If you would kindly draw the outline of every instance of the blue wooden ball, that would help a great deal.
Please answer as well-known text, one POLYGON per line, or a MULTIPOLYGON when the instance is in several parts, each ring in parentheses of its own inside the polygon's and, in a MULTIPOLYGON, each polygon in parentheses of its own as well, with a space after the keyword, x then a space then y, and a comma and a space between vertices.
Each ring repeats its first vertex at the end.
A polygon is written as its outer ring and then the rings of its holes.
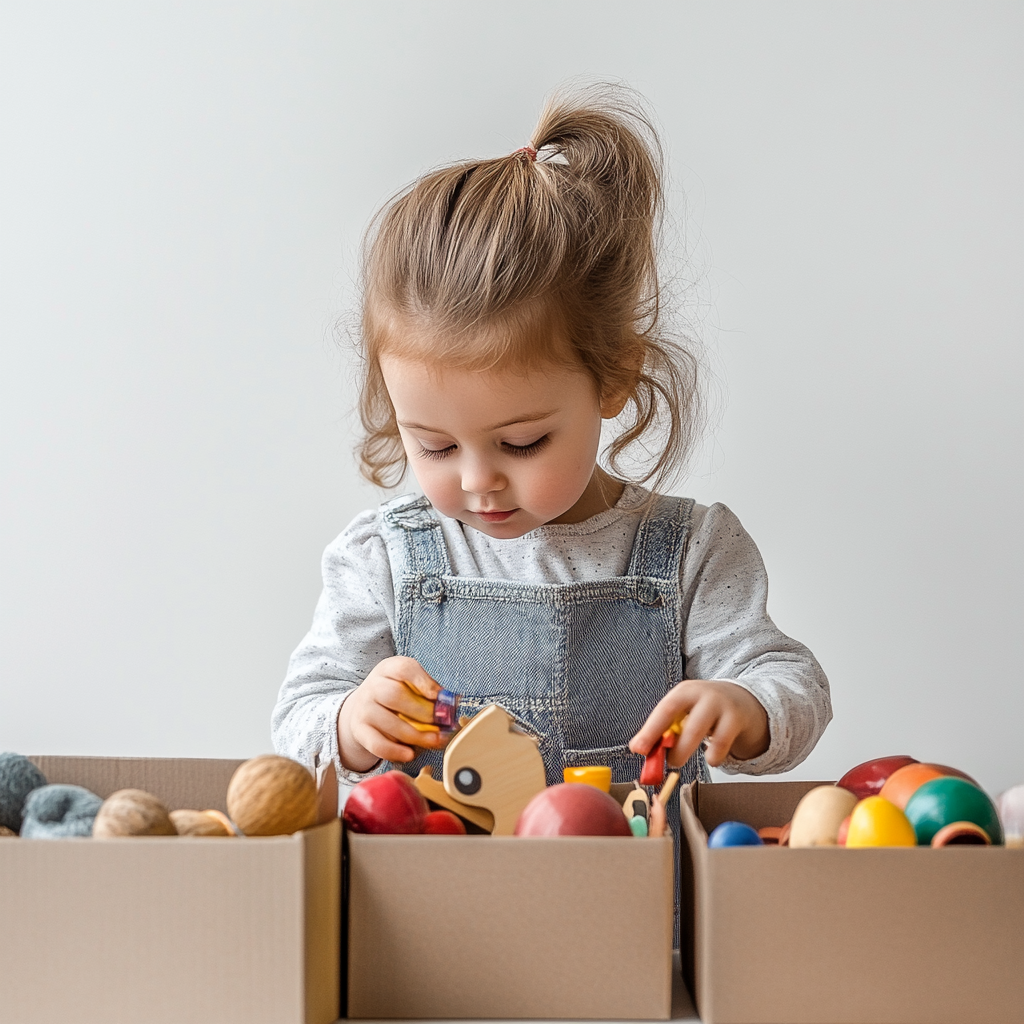
POLYGON ((728 821, 720 824, 709 834, 708 843, 708 848, 718 848, 742 846, 758 846, 763 845, 763 841, 755 829, 744 823, 736 821, 728 821))
POLYGON ((25 756, 9 752, 0 753, 0 825, 19 833, 21 828, 25 801, 31 791, 46 784, 47 780, 38 767, 25 756))

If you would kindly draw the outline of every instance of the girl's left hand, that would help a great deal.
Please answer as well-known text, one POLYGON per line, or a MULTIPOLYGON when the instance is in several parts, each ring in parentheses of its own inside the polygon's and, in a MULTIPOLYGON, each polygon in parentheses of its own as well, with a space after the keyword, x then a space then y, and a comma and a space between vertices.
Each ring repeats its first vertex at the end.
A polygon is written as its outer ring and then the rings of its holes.
POLYGON ((668 753, 668 766, 681 767, 701 744, 707 738, 706 761, 709 766, 717 766, 730 754, 738 760, 749 760, 765 752, 770 744, 770 733, 767 714, 760 702, 746 689, 732 682, 716 680, 685 680, 678 684, 656 705, 643 726, 630 742, 629 749, 635 753, 646 755, 669 726, 687 716, 680 736, 668 753))

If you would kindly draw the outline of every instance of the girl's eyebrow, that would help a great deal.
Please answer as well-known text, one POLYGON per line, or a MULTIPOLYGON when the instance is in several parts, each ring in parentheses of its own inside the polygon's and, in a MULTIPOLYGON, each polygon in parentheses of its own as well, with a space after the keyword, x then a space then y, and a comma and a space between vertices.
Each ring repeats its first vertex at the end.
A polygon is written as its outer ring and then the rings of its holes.
MULTIPOLYGON (((497 430, 506 427, 521 424, 526 424, 540 421, 554 415, 554 411, 522 417, 518 417, 512 420, 497 424, 491 427, 484 429, 491 430, 497 430)), ((447 433, 445 429, 436 428, 418 423, 406 421, 398 421, 400 426, 407 428, 418 429, 434 433, 447 433)))

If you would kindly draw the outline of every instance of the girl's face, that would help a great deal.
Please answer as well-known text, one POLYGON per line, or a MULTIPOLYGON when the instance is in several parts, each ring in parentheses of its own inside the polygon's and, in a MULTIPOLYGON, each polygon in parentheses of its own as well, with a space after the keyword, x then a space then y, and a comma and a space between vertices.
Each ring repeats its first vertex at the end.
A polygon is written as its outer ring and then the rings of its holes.
POLYGON ((409 462, 426 497, 442 513, 497 539, 515 538, 547 523, 577 523, 613 505, 623 487, 596 466, 602 418, 618 415, 624 402, 602 402, 593 379, 584 371, 553 364, 527 371, 497 370, 485 372, 445 367, 412 359, 383 356, 381 366, 409 462))

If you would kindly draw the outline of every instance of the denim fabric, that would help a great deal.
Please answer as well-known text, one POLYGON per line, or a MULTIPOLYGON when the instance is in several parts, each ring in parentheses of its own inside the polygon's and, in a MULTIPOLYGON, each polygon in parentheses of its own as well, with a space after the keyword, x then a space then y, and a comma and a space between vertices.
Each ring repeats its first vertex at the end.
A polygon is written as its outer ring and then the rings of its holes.
MULTIPOLYGON (((383 529, 396 589, 395 653, 416 659, 439 684, 462 695, 460 714, 471 715, 489 703, 498 703, 528 732, 538 737, 549 786, 563 781, 564 766, 609 765, 616 783, 637 780, 644 760, 628 750, 628 743, 659 700, 684 676, 679 585, 680 567, 694 502, 688 499, 657 497, 637 530, 627 576, 583 583, 534 585, 453 575, 440 524, 426 499, 404 496, 383 506, 383 529)), ((415 776, 424 765, 433 764, 435 778, 441 778, 442 752, 427 750, 410 763, 390 765, 415 776)), ((700 748, 682 768, 680 783, 711 780, 700 748)), ((668 821, 678 845, 678 788, 668 808, 668 821)))

